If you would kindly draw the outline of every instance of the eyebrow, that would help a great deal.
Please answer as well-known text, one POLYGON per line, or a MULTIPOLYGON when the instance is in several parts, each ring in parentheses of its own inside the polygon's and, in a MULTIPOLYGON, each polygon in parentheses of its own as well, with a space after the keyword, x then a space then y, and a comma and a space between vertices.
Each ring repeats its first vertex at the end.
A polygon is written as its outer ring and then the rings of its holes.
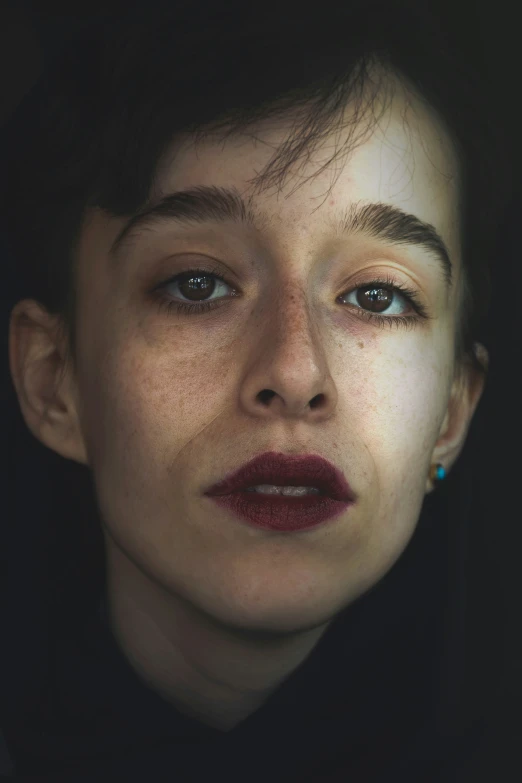
MULTIPOLYGON (((261 231, 268 219, 267 215, 257 208, 252 197, 244 199, 237 189, 213 186, 200 186, 167 194, 155 204, 149 205, 129 219, 118 234, 110 249, 110 255, 115 261, 136 243, 142 232, 164 223, 199 224, 211 221, 240 223, 261 231)), ((380 202, 372 203, 359 201, 350 205, 341 216, 329 217, 327 221, 333 232, 339 235, 363 234, 387 243, 420 247, 437 261, 447 289, 452 287, 452 264, 448 250, 442 238, 434 226, 394 206, 380 202)))

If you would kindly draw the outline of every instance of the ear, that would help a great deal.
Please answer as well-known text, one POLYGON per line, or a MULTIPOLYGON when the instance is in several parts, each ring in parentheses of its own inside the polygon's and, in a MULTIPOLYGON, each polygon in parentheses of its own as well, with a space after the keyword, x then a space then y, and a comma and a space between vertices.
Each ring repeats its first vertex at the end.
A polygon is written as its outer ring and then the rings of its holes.
MULTIPOLYGON (((487 350, 481 343, 475 343, 477 356, 484 367, 484 372, 480 372, 468 359, 458 368, 452 388, 445 417, 440 430, 440 434, 433 452, 431 464, 440 462, 448 473, 460 454, 465 443, 471 422, 476 410, 484 389, 489 365, 489 355, 487 350)), ((435 486, 428 476, 426 484, 426 494, 432 492, 435 486)))
POLYGON ((30 431, 41 443, 67 459, 71 459, 86 465, 88 460, 78 414, 78 396, 72 369, 66 362, 66 338, 62 322, 34 300, 25 299, 18 302, 11 311, 9 330, 9 359, 11 375, 23 417, 30 431))

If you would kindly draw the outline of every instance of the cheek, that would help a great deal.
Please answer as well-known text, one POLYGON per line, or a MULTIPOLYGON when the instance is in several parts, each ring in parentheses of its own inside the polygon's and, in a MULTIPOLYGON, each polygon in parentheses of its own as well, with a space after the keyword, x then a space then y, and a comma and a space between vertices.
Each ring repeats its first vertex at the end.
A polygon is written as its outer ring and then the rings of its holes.
POLYGON ((437 437, 441 419, 445 411, 446 380, 442 369, 424 355, 409 353, 402 356, 395 352, 393 357, 373 354, 372 359, 359 363, 352 363, 349 373, 344 374, 339 395, 345 398, 339 403, 345 411, 343 417, 347 423, 345 433, 347 438, 354 436, 359 439, 362 451, 366 450, 378 471, 393 474, 405 467, 411 472, 411 465, 418 465, 420 471, 437 437))
MULTIPOLYGON (((178 442, 209 423, 238 396, 228 385, 242 382, 237 349, 215 347, 196 353, 188 352, 186 344, 178 350, 171 345, 169 351, 133 353, 123 351, 117 363, 108 364, 91 384, 96 386, 93 399, 101 400, 99 389, 103 389, 101 403, 104 411, 96 410, 97 430, 101 419, 106 421, 105 432, 118 431, 129 439, 136 435, 159 446, 166 438, 174 452, 173 438, 178 442)), ((329 368, 337 388, 337 418, 346 422, 345 437, 359 436, 369 443, 380 443, 387 451, 401 448, 403 443, 415 445, 436 427, 444 391, 444 380, 441 368, 427 360, 425 355, 408 352, 403 356, 396 352, 384 354, 377 337, 370 337, 361 330, 348 361, 341 345, 329 368)))
POLYGON ((179 450, 212 420, 218 399, 231 399, 225 389, 226 366, 221 362, 209 365, 202 355, 185 356, 172 345, 170 350, 159 353, 146 350, 139 353, 124 350, 115 362, 108 362, 100 374, 97 382, 96 403, 91 408, 91 421, 102 440, 99 450, 112 454, 112 459, 131 460, 146 465, 149 473, 162 476, 166 465, 171 464, 179 450))

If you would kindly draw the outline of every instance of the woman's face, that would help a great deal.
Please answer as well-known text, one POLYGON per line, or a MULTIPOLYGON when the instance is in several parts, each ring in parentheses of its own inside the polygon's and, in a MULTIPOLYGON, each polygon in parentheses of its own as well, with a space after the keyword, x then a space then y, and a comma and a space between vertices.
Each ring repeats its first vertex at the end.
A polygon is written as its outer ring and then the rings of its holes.
MULTIPOLYGON (((27 405, 24 416, 39 439, 64 456, 88 465, 93 473, 113 583, 130 590, 133 582, 154 582, 168 595, 182 595, 220 622, 241 628, 283 630, 315 627, 328 620, 377 582, 394 564, 412 537, 427 490, 430 464, 440 460, 448 470, 460 452, 483 385, 470 371, 460 386, 454 385, 453 352, 462 261, 460 256, 457 165, 451 145, 435 118, 417 103, 409 107, 399 89, 392 105, 351 154, 318 173, 342 139, 335 133, 293 175, 282 190, 254 195, 249 181, 264 168, 290 128, 259 125, 255 134, 193 146, 188 138, 172 146, 159 167, 154 199, 191 188, 234 189, 257 212, 256 225, 210 214, 203 222, 186 222, 166 217, 129 236, 114 258, 109 249, 127 221, 95 210, 86 214, 79 251, 78 374, 62 387, 61 415, 40 425, 27 405), (256 455, 266 451, 322 454, 343 472, 357 495, 357 503, 332 524, 295 534, 275 534, 246 526, 203 495, 205 489, 256 455), (448 288, 440 259, 425 247, 338 228, 354 206, 378 203, 399 209, 432 226, 448 249, 454 283, 448 288), (219 276, 203 279, 209 295, 198 294, 186 283, 171 281, 162 290, 164 298, 187 304, 212 301, 220 306, 197 314, 160 307, 152 290, 176 275, 200 268, 219 276), (400 291, 387 290, 389 298, 377 308, 366 285, 384 276, 413 290, 429 318, 422 319, 400 291), (388 319, 382 326, 364 312, 388 319), (408 329, 393 318, 411 318, 408 329)), ((381 225, 391 227, 390 213, 381 225)))

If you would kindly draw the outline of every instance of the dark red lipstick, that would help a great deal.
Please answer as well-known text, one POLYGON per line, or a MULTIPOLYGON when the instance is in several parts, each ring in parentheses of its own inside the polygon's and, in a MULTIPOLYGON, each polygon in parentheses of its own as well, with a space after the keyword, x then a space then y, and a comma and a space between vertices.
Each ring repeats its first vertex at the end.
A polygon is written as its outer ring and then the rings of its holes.
POLYGON ((205 491, 205 495, 211 497, 214 502, 250 524, 270 530, 283 531, 297 531, 317 526, 340 515, 355 502, 356 498, 343 474, 327 460, 317 455, 291 455, 275 452, 267 452, 256 457, 205 491), (312 487, 320 492, 297 497, 275 494, 263 494, 250 489, 260 485, 274 485, 280 487, 312 487))

